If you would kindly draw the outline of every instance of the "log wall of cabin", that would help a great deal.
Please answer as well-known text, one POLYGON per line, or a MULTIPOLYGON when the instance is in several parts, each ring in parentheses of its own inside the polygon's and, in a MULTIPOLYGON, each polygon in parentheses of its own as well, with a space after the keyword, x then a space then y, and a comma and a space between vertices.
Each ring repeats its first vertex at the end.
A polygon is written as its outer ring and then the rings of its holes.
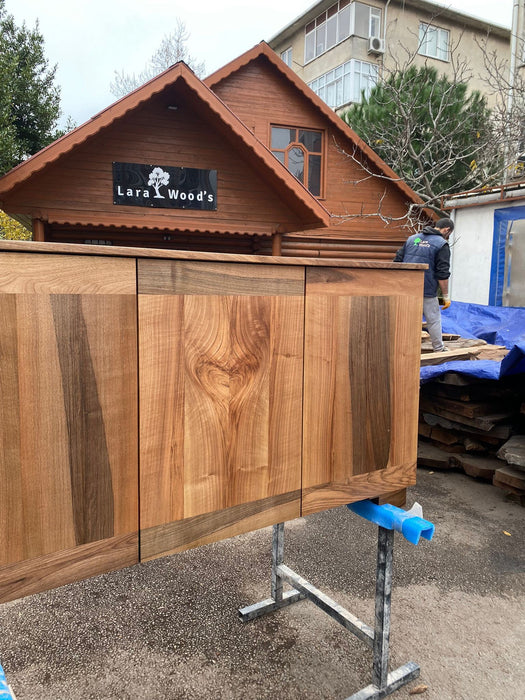
MULTIPOLYGON (((386 216, 397 218, 406 215, 406 197, 392 184, 379 179, 370 178, 365 170, 343 152, 351 153, 353 144, 338 130, 329 123, 320 112, 262 56, 213 87, 214 92, 234 111, 266 146, 270 146, 271 124, 324 130, 324 197, 319 198, 334 217, 328 228, 293 235, 298 239, 306 237, 318 239, 321 235, 351 241, 362 239, 378 246, 377 250, 387 259, 391 259, 390 250, 382 252, 380 246, 392 241, 394 252, 406 238, 408 232, 398 223, 386 223, 374 215, 379 209, 386 216)), ((372 169, 377 172, 377 168, 372 165, 372 169)))
POLYGON ((81 226, 106 224, 121 228, 156 228, 176 231, 197 227, 203 232, 225 231, 232 233, 272 234, 278 226, 294 231, 302 220, 298 213, 290 209, 278 188, 270 187, 250 160, 233 135, 229 139, 218 128, 216 119, 203 117, 202 105, 198 106, 190 92, 173 88, 161 94, 112 125, 48 167, 43 175, 37 174, 10 194, 4 202, 4 209, 47 221, 81 226), (113 205, 112 161, 218 170, 217 211, 204 211, 113 205), (178 109, 167 109, 170 105, 178 109))

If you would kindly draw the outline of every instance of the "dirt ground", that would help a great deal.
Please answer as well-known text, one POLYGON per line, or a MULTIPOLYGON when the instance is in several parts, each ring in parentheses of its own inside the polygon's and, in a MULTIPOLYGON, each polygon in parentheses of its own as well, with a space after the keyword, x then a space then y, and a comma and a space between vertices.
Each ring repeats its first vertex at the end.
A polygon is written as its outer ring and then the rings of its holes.
MULTIPOLYGON (((269 596, 271 527, 246 535, 67 586, 0 606, 0 661, 18 700, 203 700, 267 700, 279 697, 289 700, 343 700, 371 682, 371 651, 307 600, 259 620, 242 624, 236 609, 269 596)), ((419 697, 429 700, 522 700, 525 696, 525 508, 507 500, 501 490, 460 473, 418 470, 418 485, 410 490, 408 503, 421 502, 425 517, 436 525, 434 540, 413 546, 397 535, 395 541, 392 605, 391 670, 412 660, 421 666, 421 677, 391 696, 400 700, 408 699, 413 688, 427 686, 419 697)), ((372 625, 377 528, 343 507, 293 521, 286 526, 285 563, 366 622, 372 625)))

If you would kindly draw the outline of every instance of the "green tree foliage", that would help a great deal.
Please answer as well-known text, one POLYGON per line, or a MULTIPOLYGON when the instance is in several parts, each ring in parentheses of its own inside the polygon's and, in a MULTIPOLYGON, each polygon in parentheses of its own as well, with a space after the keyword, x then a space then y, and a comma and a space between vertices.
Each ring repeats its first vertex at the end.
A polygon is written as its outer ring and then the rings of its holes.
POLYGON ((480 93, 469 91, 467 83, 448 79, 433 68, 412 66, 407 69, 394 72, 383 82, 373 88, 368 98, 363 97, 362 103, 354 105, 343 115, 344 119, 423 200, 426 204, 438 208, 440 197, 482 185, 501 165, 494 153, 490 111, 480 93))
POLYGON ((20 28, 16 26, 13 16, 8 14, 5 9, 5 0, 0 0, 0 107, 0 174, 6 172, 26 158, 40 150, 58 137, 57 124, 60 114, 60 89, 54 84, 56 67, 49 67, 44 51, 44 39, 38 28, 38 24, 32 29, 27 28, 24 22, 20 28))
POLYGON ((0 209, 0 239, 15 240, 31 240, 32 235, 30 231, 26 229, 23 225, 10 217, 0 209))

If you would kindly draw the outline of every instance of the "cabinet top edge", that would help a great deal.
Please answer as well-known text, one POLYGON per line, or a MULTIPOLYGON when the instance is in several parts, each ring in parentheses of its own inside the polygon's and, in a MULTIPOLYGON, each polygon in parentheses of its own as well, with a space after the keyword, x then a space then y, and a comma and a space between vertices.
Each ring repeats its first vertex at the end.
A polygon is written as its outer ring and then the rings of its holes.
POLYGON ((313 267, 335 267, 381 269, 424 270, 427 266, 425 264, 403 263, 362 259, 325 258, 293 257, 186 251, 148 248, 94 245, 86 244, 41 242, 29 241, 13 241, 1 240, 0 245, 0 252, 44 253, 49 254, 86 255, 110 257, 122 257, 198 261, 285 265, 295 265, 313 267))

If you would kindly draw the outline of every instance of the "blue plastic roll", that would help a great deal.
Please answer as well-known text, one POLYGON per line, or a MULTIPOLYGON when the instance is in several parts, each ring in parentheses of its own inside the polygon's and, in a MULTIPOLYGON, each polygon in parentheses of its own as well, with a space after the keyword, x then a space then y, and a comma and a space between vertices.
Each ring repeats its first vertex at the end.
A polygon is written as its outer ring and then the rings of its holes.
POLYGON ((434 535, 435 526, 430 522, 410 512, 397 507, 390 504, 378 505, 367 499, 346 505, 351 511, 372 522, 387 529, 392 529, 400 533, 410 542, 415 545, 418 544, 420 537, 430 541, 434 535))
POLYGON ((8 686, 4 671, 0 664, 0 700, 13 700, 13 697, 8 686))

